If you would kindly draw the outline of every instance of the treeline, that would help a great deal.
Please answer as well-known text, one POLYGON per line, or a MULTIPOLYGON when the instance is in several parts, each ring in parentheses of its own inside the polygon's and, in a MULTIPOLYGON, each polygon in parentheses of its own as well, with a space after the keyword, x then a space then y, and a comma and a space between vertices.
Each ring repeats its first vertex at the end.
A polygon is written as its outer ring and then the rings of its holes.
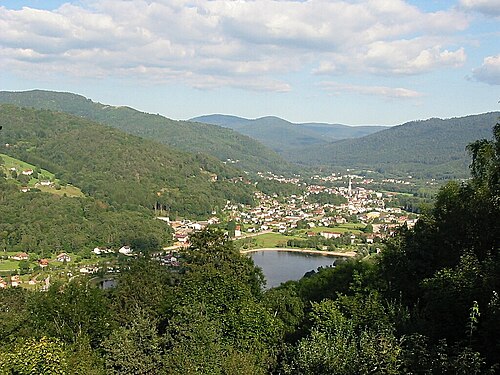
POLYGON ((310 203, 317 203, 323 205, 327 204, 334 205, 339 205, 344 204, 348 202, 347 198, 337 194, 332 194, 324 192, 319 192, 321 193, 314 194, 310 194, 308 195, 306 200, 310 203))
POLYGON ((221 163, 215 158, 200 154, 188 154, 79 118, 61 113, 2 105, 0 109, 0 122, 3 126, 0 152, 17 158, 55 173, 62 183, 70 183, 78 187, 85 193, 114 206, 119 206, 129 209, 162 207, 171 215, 208 216, 215 207, 223 207, 227 199, 239 203, 249 204, 253 202, 253 188, 250 184, 235 183, 241 172, 221 163))
POLYGON ((304 193, 305 188, 292 183, 282 182, 275 180, 266 179, 262 178, 254 178, 257 182, 257 189, 268 196, 289 197, 292 195, 300 195, 304 193))
POLYGON ((159 249, 172 241, 172 230, 167 224, 155 219, 149 210, 133 210, 117 209, 102 201, 91 198, 72 198, 37 192, 20 193, 17 185, 7 183, 6 179, 0 178, 0 250, 25 252, 43 257, 49 257, 54 254, 62 252, 69 252, 78 253, 92 250, 95 246, 114 248, 118 248, 124 245, 129 245, 140 251, 159 249))

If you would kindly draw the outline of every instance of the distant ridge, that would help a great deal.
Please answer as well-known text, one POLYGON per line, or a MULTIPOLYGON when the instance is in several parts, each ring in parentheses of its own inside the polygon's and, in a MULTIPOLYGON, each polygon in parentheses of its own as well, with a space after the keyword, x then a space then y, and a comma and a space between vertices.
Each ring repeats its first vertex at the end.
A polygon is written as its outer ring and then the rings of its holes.
POLYGON ((228 161, 234 165, 248 171, 264 171, 268 170, 280 173, 294 168, 273 151, 249 137, 223 127, 185 121, 175 121, 159 115, 149 114, 124 106, 114 106, 98 103, 79 95, 71 93, 36 90, 17 92, 0 91, 0 103, 7 103, 25 107, 54 110, 71 114, 104 124, 147 139, 151 139, 184 151, 205 153, 214 156, 222 161, 228 161))
POLYGON ((491 112, 482 114, 448 119, 433 118, 426 120, 408 122, 358 139, 348 139, 313 147, 307 147, 286 153, 286 157, 293 161, 311 165, 331 165, 351 168, 355 167, 369 169, 388 174, 403 176, 409 175, 429 178, 429 177, 446 179, 451 178, 461 178, 469 176, 468 166, 471 161, 465 149, 468 144, 478 139, 491 138, 492 128, 499 120, 500 112, 491 112))
POLYGON ((226 127, 230 128, 255 139, 259 141, 278 152, 283 152, 300 147, 324 144, 332 141, 349 138, 355 138, 360 137, 386 129, 386 126, 350 126, 338 124, 316 123, 293 123, 278 117, 272 116, 268 116, 255 119, 248 119, 231 115, 212 114, 193 118, 189 121, 194 121, 226 127))

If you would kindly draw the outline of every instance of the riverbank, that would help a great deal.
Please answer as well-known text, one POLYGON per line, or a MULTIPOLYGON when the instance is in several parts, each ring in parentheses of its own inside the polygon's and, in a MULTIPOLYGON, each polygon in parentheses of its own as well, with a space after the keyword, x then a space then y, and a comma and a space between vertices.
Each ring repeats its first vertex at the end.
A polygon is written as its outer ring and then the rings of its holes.
POLYGON ((240 253, 244 254, 257 252, 264 251, 273 251, 292 252, 305 253, 321 255, 325 256, 346 257, 353 257, 357 254, 353 252, 338 252, 319 250, 304 249, 290 248, 286 248, 276 247, 274 248, 263 248, 244 250, 240 250, 240 253))

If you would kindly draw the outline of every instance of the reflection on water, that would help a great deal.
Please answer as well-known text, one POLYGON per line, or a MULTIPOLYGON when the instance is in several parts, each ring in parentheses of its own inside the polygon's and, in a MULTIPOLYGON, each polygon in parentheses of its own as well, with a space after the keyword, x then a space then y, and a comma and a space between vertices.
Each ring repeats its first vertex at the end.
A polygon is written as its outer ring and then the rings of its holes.
POLYGON ((297 280, 303 277, 306 273, 321 267, 332 266, 335 262, 335 257, 294 252, 276 251, 261 251, 248 254, 253 260, 256 265, 262 268, 265 277, 267 282, 266 287, 270 288, 278 286, 282 283, 291 280, 297 280))

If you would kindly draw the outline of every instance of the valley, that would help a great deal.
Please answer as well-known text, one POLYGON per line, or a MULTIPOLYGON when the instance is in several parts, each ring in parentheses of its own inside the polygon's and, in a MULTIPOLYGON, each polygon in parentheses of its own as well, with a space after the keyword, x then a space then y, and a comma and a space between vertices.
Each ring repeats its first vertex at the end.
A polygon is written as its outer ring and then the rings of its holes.
MULTIPOLYGON (((324 329, 307 316, 327 310, 321 321, 341 324, 340 332, 351 332, 359 352, 367 348, 363 338, 366 333, 375 344, 378 336, 391 341, 389 354, 376 350, 377 358, 369 361, 391 361, 391 355, 411 367, 410 346, 417 341, 399 342, 397 330, 407 324, 419 331, 417 301, 425 300, 426 326, 435 330, 429 336, 461 340, 458 331, 471 304, 455 296, 465 294, 461 279, 495 280, 498 222, 493 199, 499 187, 494 163, 487 162, 498 144, 484 139, 471 144, 472 168, 469 175, 452 168, 442 171, 450 159, 460 164, 453 135, 461 134, 462 142, 468 142, 470 123, 477 124, 477 136, 493 114, 442 122, 437 134, 434 121, 422 122, 447 156, 437 156, 430 147, 415 148, 396 140, 410 132, 407 124, 357 138, 315 144, 323 161, 307 166, 304 144, 297 147, 294 158, 302 158, 302 166, 283 161, 277 153, 263 161, 243 149, 232 159, 205 148, 188 151, 193 137, 180 149, 164 141, 156 130, 147 136, 144 126, 121 130, 121 119, 96 121, 59 111, 4 104, 0 108, 0 302, 9 309, 0 311, 0 334, 7 343, 0 351, 0 365, 19 366, 22 349, 14 338, 25 334, 36 345, 48 345, 87 371, 107 372, 101 361, 114 368, 135 366, 128 358, 118 365, 117 354, 133 353, 144 361, 161 361, 164 374, 185 366, 170 350, 204 366, 215 358, 232 369, 226 350, 236 348, 252 358, 251 373, 289 366, 277 360, 288 351, 282 345, 320 349, 325 344, 310 332, 296 339, 305 324, 313 324, 313 331, 324 329), (341 321, 362 318, 376 325, 358 336, 355 329, 330 320, 337 315, 341 321), (152 345, 161 337, 166 342, 155 349, 114 348, 123 338, 114 335, 130 335, 134 344, 152 345), (326 147, 348 147, 343 162, 329 162, 326 147), (441 305, 457 316, 442 329, 441 305), (259 350, 249 352, 250 348, 279 348, 280 354, 259 350), (33 339, 33 332, 42 332, 50 338, 33 339), (407 311, 402 319, 392 314, 400 308, 407 311), (152 335, 141 342, 138 338, 146 331, 152 335), (74 343, 83 334, 88 344, 74 343), (206 336, 221 346, 206 345, 206 336), (276 276, 268 271, 268 266, 283 273, 276 276), (267 289, 262 268, 269 272, 267 289), (448 281, 448 271, 460 279, 448 281), (488 277, 477 276, 480 268, 488 277), (19 316, 13 321, 11 311, 19 316)), ((495 305, 487 305, 492 286, 473 290, 488 317, 496 314, 495 305)), ((460 359, 467 348, 445 348, 451 357, 441 365, 456 369, 464 366, 460 359)), ((314 360, 292 353, 291 362, 304 369, 314 365, 314 360)), ((487 321, 478 333, 487 343, 496 341, 488 335, 496 325, 487 321)), ((489 361, 476 364, 481 370, 495 361, 495 354, 478 345, 489 361)), ((428 144, 419 123, 415 128, 415 145, 428 144)), ((153 116, 122 108, 138 123, 153 116)), ((429 357, 437 357, 435 345, 422 349, 429 357)), ((82 99, 72 95, 80 109, 82 99)), ((220 138, 211 134, 213 145, 220 138)))

